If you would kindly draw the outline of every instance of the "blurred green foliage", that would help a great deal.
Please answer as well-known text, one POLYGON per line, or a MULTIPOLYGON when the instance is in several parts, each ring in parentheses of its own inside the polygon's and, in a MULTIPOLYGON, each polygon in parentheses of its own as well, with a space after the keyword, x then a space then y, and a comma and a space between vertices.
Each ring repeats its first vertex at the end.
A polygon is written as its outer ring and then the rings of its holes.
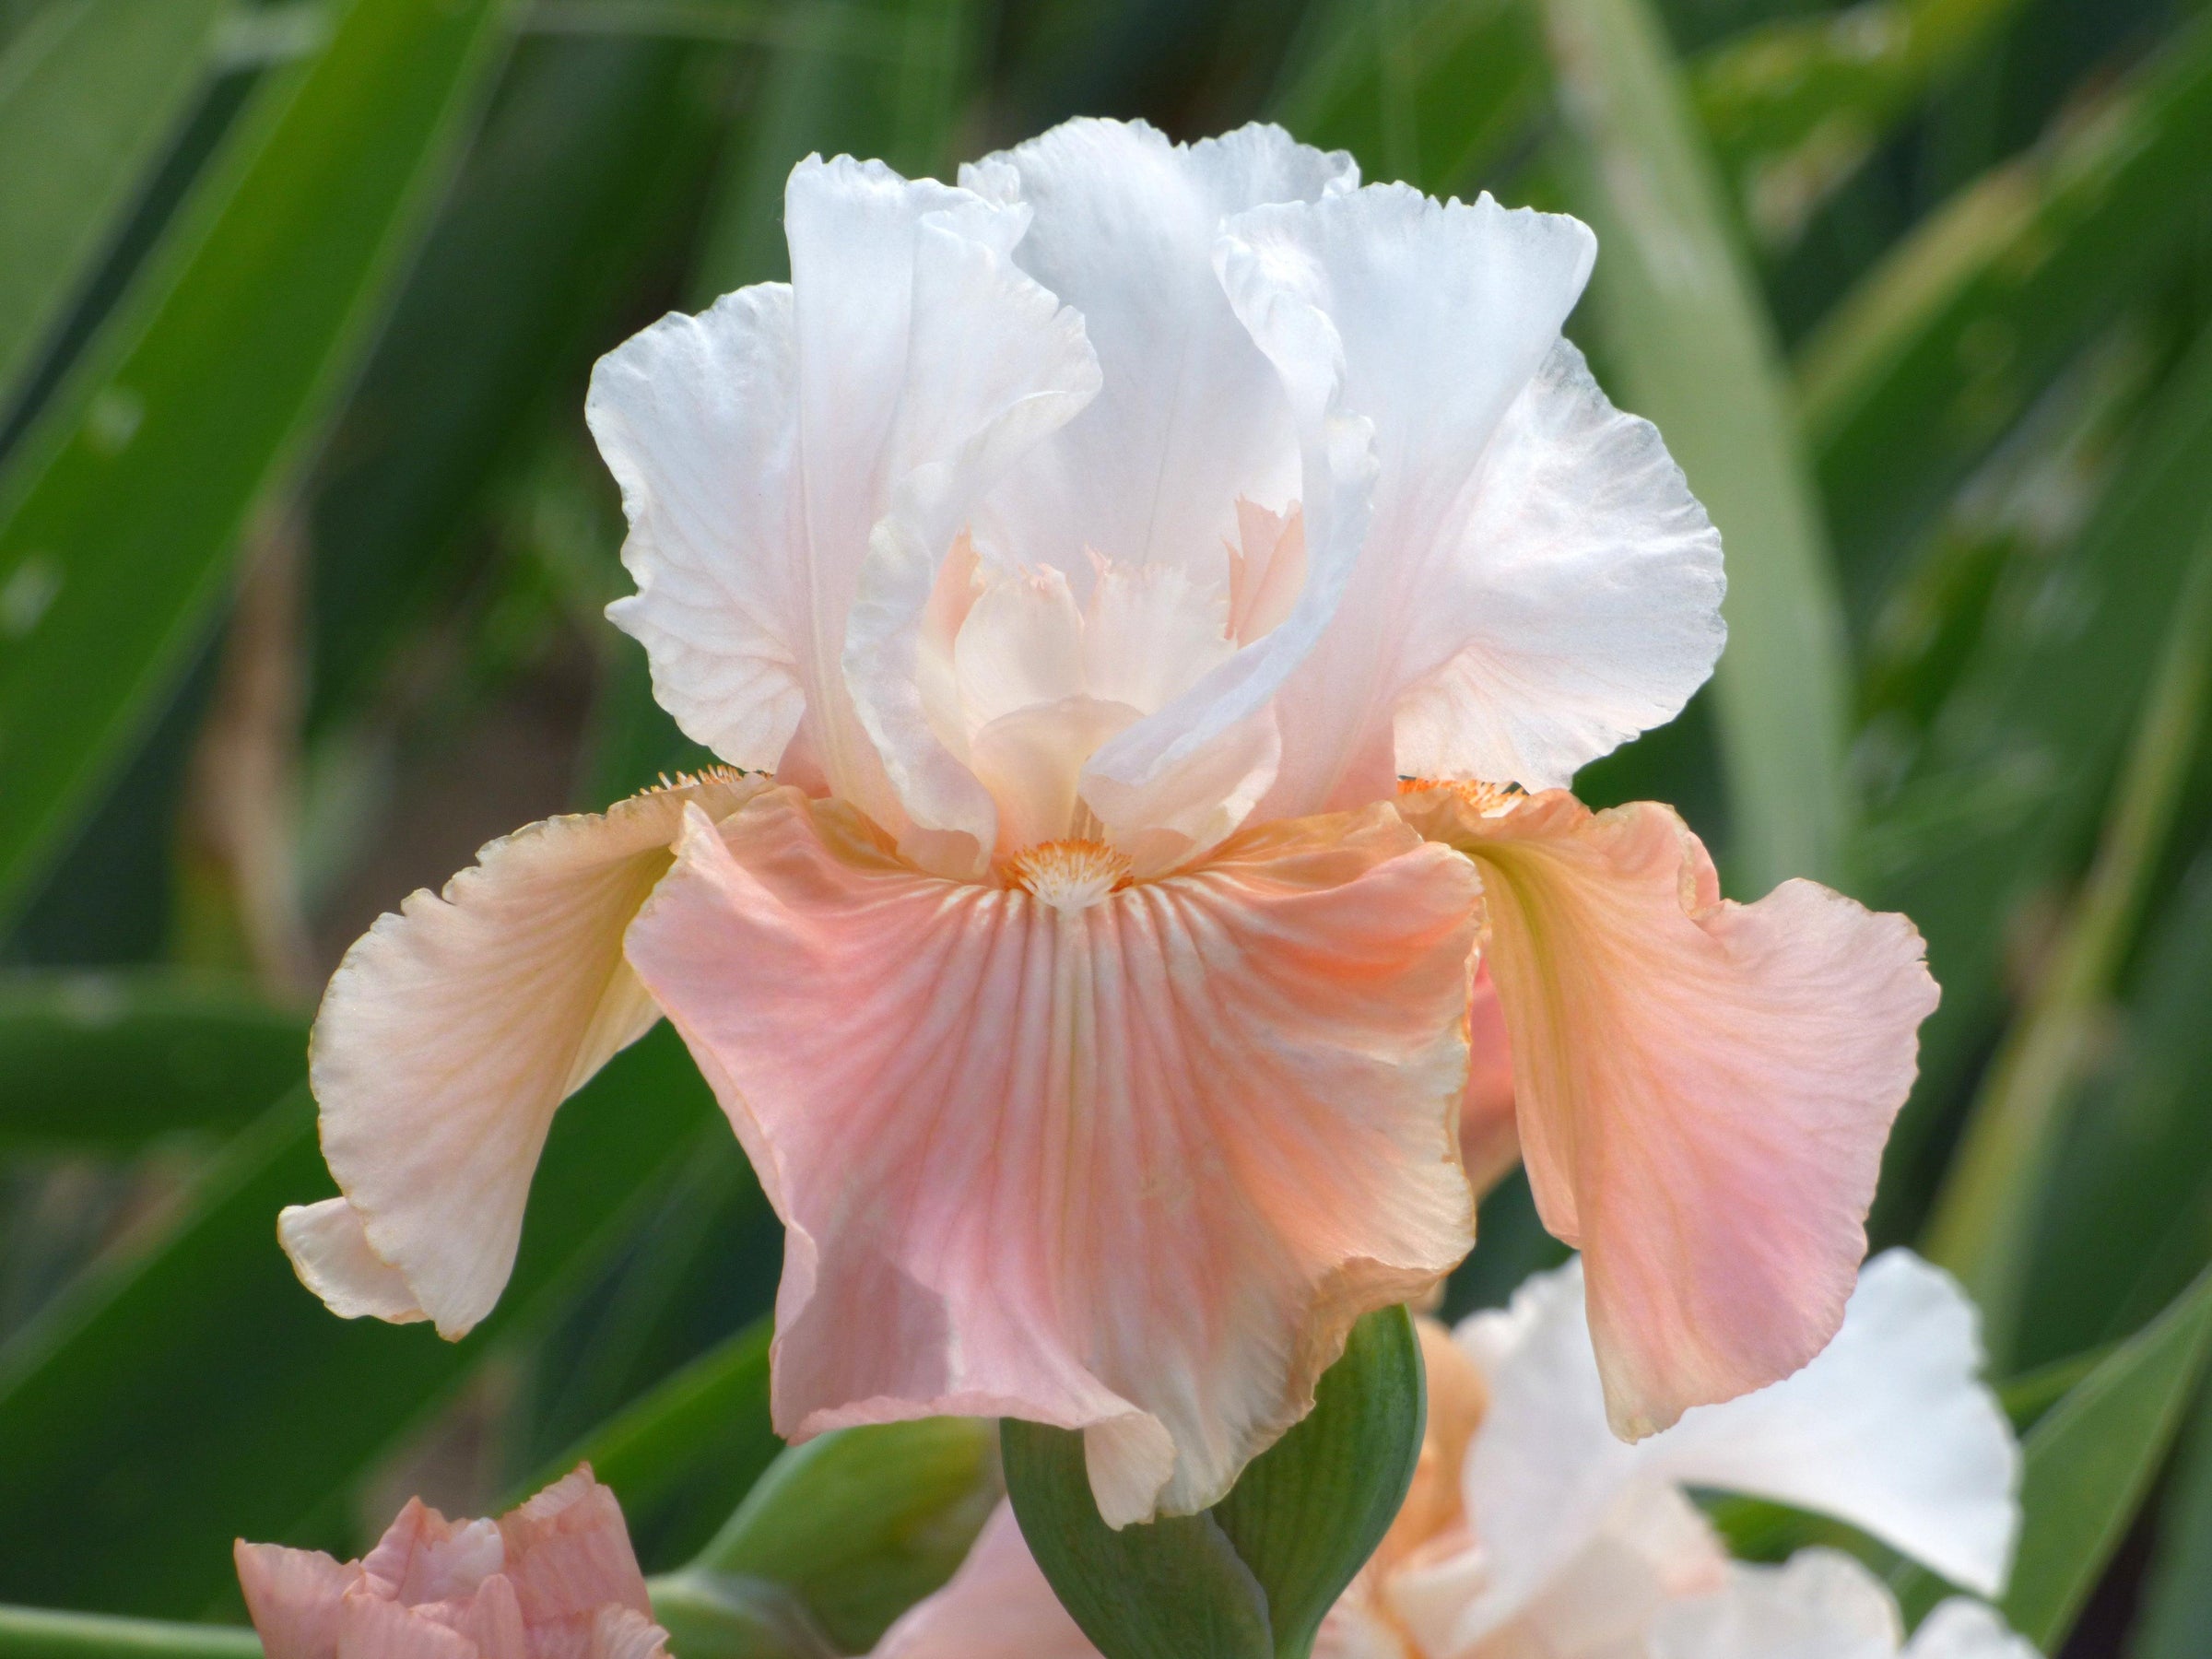
MULTIPOLYGON (((2054 1650, 2182 1659, 2212 1642, 2212 1407, 2200 1394, 2212 1243, 2212 12, 2174 0, 0 0, 0 1601, 185 1619, 236 1616, 228 1547, 237 1534, 356 1550, 404 1487, 478 1512, 585 1456, 612 1482, 707 1653, 852 1651, 948 1570, 995 1479, 966 1430, 834 1441, 781 1461, 766 1419, 766 1326, 781 1241, 764 1199, 673 1037, 641 1044, 560 1113, 502 1310, 467 1342, 331 1319, 293 1282, 270 1234, 276 1207, 327 1192, 300 1077, 314 986, 366 922, 521 820, 611 797, 698 757, 651 703, 640 653, 596 618, 621 587, 618 510, 580 424, 591 359, 660 312, 782 272, 781 181, 804 152, 848 150, 932 171, 1076 112, 1142 115, 1185 137, 1265 115, 1425 188, 1572 208, 1604 238, 1595 286, 1571 327, 1618 402, 1656 418, 1728 537, 1732 644, 1717 682, 1680 721, 1589 770, 1585 795, 1678 801, 1741 896, 1811 873, 1919 921, 1946 995, 1888 1159, 1875 1241, 1919 1241, 1969 1276, 2031 1433, 2029 1560, 2012 1611, 2054 1650), (908 1518, 886 1531, 817 1523, 844 1512, 908 1518)), ((1555 1253, 1516 1180, 1492 1198, 1453 1308, 1492 1302, 1555 1253)), ((0 1653, 119 1651, 113 1626, 0 1620, 0 1653)), ((1806 1535, 1788 1514, 1735 1509, 1726 1524, 1755 1552, 1806 1535)))

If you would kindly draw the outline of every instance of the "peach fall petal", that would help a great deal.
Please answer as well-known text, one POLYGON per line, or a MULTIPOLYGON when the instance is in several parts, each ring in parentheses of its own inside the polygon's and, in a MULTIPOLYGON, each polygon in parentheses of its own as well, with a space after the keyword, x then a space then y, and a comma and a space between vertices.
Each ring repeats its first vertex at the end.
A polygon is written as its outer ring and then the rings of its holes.
POLYGON ((1496 988, 1486 963, 1478 969, 1473 983, 1468 1014, 1470 1062, 1468 1083, 1462 1103, 1460 1136, 1463 1162, 1477 1199, 1483 1197, 1520 1162, 1521 1152, 1516 1117, 1510 1036, 1496 988))
POLYGON ((676 866, 630 929, 629 959, 699 1057, 789 1231, 775 1348, 774 1421, 784 1435, 945 1412, 1015 1416, 1085 1430, 1093 1492, 1112 1524, 1204 1509, 1302 1411, 1356 1316, 1422 1291, 1468 1249, 1473 1212, 1451 1131, 1466 1065, 1462 1031, 1475 895, 1470 866, 1419 840, 1387 808, 1269 826, 1231 840, 1196 870, 1128 886, 1106 848, 1061 845, 1015 866, 1025 886, 992 888, 915 873, 856 817, 779 789, 720 825, 691 814, 676 866))
POLYGON ((1615 1431, 1636 1439, 1670 1425, 1690 1406, 1731 1398, 1791 1373, 1818 1352, 1839 1328, 1865 1244, 1864 1229, 1887 1133, 1914 1078, 1917 1029, 1937 1000, 1918 933, 1903 916, 1877 914, 1808 881, 1789 881, 1755 905, 1724 901, 1705 850, 1670 809, 1646 803, 1594 814, 1562 791, 1521 797, 1441 787, 1409 791, 1400 806, 1423 832, 1467 852, 1483 872, 1488 960, 1511 1036, 1523 1153, 1547 1228, 1584 1253, 1591 1321, 1615 1431))
POLYGON ((452 1523, 417 1500, 410 1501, 367 1558, 342 1564, 321 1553, 239 1541, 234 1550, 241 1588, 268 1659, 665 1659, 665 1632, 652 1623, 650 1604, 614 1494, 583 1465, 501 1519, 452 1523))
POLYGON ((448 1338, 462 1335, 490 1310, 512 1268, 529 1183, 556 1107, 659 1017, 621 955, 622 932, 671 861, 670 848, 687 805, 720 818, 761 789, 761 782, 720 772, 618 802, 608 813, 547 819, 492 843, 438 896, 419 890, 355 943, 328 984, 314 1029, 309 1063, 325 1157, 345 1197, 284 1210, 277 1230, 303 1281, 339 1313, 402 1322, 430 1317, 448 1338))

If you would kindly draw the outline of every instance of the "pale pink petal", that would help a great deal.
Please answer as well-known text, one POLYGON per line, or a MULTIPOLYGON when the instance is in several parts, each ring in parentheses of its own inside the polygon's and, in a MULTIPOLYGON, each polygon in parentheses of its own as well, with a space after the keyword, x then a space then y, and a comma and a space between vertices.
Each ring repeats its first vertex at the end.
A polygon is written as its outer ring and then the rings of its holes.
POLYGON ((250 1618, 261 1639, 267 1659, 334 1659, 338 1645, 338 1602, 362 1578, 359 1563, 340 1563, 322 1552, 241 1541, 234 1543, 234 1560, 250 1618))
POLYGON ((1833 1550, 1803 1550, 1782 1567, 1735 1565, 1718 1594, 1685 1601, 1660 1613, 1649 1634, 1652 1659, 1895 1659, 1903 1639, 1898 1605, 1886 1587, 1858 1562, 1833 1550))
POLYGON ((1230 562, 1230 635, 1240 643, 1249 643, 1266 635, 1287 618, 1305 582, 1307 568, 1303 515, 1295 507, 1286 515, 1274 512, 1249 500, 1239 498, 1237 539, 1229 545, 1230 562))
POLYGON ((1352 159, 1300 146, 1279 128, 1257 125, 1189 146, 1173 145, 1148 125, 1082 118, 962 172, 963 182, 1016 194, 1036 216, 1014 259, 1083 317, 1105 376, 1100 396, 1033 453, 993 496, 978 518, 978 533, 1009 561, 1055 564, 1080 579, 1089 547, 1118 562, 1180 565, 1198 575, 1221 572, 1221 539, 1235 533, 1234 504, 1241 494, 1279 508, 1298 491, 1298 440, 1279 382, 1232 312, 1213 272, 1213 248, 1224 218, 1263 203, 1312 200, 1358 181, 1352 159))
POLYGON ((1665 1428, 1690 1406, 1730 1398, 1794 1371, 1835 1335, 1865 1251, 1864 1225, 1888 1128, 1915 1076, 1917 1027, 1936 1003, 1919 935, 1903 916, 1876 913, 1810 882, 1790 881, 1753 906, 1723 901, 1704 850, 1669 809, 1645 803, 1594 815, 1560 791, 1499 805, 1439 787, 1406 794, 1400 805, 1426 832, 1467 851, 1483 871, 1490 970, 1509 1024, 1523 1154, 1547 1228, 1585 1253, 1591 1321, 1615 1430, 1637 1437, 1665 1428))
POLYGON ((473 1594, 486 1579, 501 1571, 507 1559, 498 1525, 488 1519, 453 1523, 418 1499, 411 1499, 362 1562, 364 1583, 373 1593, 406 1605, 462 1600, 473 1594))
POLYGON ((1423 1659, 1394 1625, 1359 1595, 1347 1592, 1324 1618, 1312 1649, 1312 1659, 1423 1659))
POLYGON ((587 1659, 666 1659, 667 1631, 645 1616, 627 1606, 610 1606, 600 1608, 593 1626, 587 1659))
POLYGON ((481 1582, 473 1596, 456 1609, 459 1616, 447 1622, 474 1643, 480 1659, 532 1659, 520 1604, 512 1584, 505 1575, 496 1573, 481 1582))
POLYGON ((468 1636, 401 1603, 358 1594, 346 1596, 339 1606, 336 1659, 487 1659, 468 1636))
POLYGON ((1065 1611, 1032 1558, 1009 1504, 1001 1500, 959 1570, 944 1588, 910 1609, 886 1634, 872 1652, 873 1659, 1096 1659, 1097 1651, 1065 1611))
POLYGON ((1467 1248, 1472 1208, 1450 1134, 1465 1064, 1461 1032, 1471 938, 1472 870, 1441 849, 1426 850, 1388 808, 1252 831, 1196 870, 1115 888, 1112 867, 1031 871, 1040 897, 917 875, 855 818, 779 790, 719 827, 693 816, 676 868, 630 929, 629 957, 699 1057, 789 1230, 775 1353, 774 1418, 784 1434, 937 1413, 1011 1415, 1087 1430, 1093 1489, 1115 1524, 1206 1507, 1303 1408, 1354 1317, 1422 1290, 1467 1248))
POLYGON ((601 1610, 615 1606, 650 1618, 652 1607, 615 1493, 595 1481, 588 1465, 582 1465, 498 1521, 506 1549, 505 1577, 513 1585, 534 1659, 589 1659, 601 1610))
POLYGON ((1497 991, 1485 964, 1475 977, 1469 1009, 1470 1072, 1461 1109, 1461 1150, 1469 1182, 1479 1199, 1520 1162, 1510 1037, 1497 991))
POLYGON ((322 1148, 359 1226, 323 1205, 286 1210, 279 1232, 304 1281, 342 1314, 406 1319, 429 1315, 448 1338, 462 1335, 491 1309, 512 1269, 530 1180, 556 1107, 614 1053, 643 1033, 658 1015, 620 954, 623 929, 670 862, 670 847, 687 803, 720 818, 761 787, 759 781, 720 774, 630 798, 604 814, 547 819, 491 844, 438 896, 419 890, 355 943, 328 984, 311 1041, 310 1077, 320 1108, 322 1148))

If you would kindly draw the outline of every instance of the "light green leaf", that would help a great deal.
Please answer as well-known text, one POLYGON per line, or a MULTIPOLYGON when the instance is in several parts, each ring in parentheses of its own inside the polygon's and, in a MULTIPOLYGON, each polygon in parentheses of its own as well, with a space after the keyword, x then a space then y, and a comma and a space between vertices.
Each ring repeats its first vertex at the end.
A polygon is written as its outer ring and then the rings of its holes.
POLYGON ((1988 174, 1922 222, 1895 246, 1808 339, 1800 355, 1801 407, 1854 610, 1871 604, 1909 535, 1999 438, 2091 331, 2179 256, 2212 190, 2201 161, 2212 149, 2212 15, 2183 28, 2146 70, 2088 114, 2066 124, 2041 148, 1988 174))
POLYGON ((1646 0, 1547 0, 1545 6, 1562 114, 1561 175, 1573 207, 1597 229, 1601 251, 1590 291, 1618 401, 1654 421, 1722 534, 1727 561, 1729 641, 1715 676, 1716 713, 1734 827, 1730 865, 1738 885, 1755 894, 1791 876, 1840 878, 1851 817, 1843 755, 1848 694, 1845 637, 1827 547, 1771 324, 1735 237, 1731 218, 1659 22, 1646 0))
POLYGON ((238 1136, 156 1241, 65 1296, 0 1351, 0 1597, 155 1615, 193 1616, 229 1589, 231 1538, 298 1542, 300 1527, 473 1371, 501 1335, 536 1329, 585 1283, 624 1237, 642 1205, 692 1159, 702 1138, 729 1133, 679 1041, 665 1029, 624 1053, 560 1110, 536 1173, 517 1266, 495 1314, 464 1344, 442 1343, 428 1326, 339 1321, 297 1283, 274 1235, 277 1209, 333 1191, 317 1146, 312 1107, 303 1089, 238 1136))
POLYGON ((1323 1619, 1387 1532, 1408 1489, 1421 1448, 1427 1402, 1418 1342, 1406 1310, 1395 1308, 1367 1315, 1354 1326, 1344 1355, 1320 1381, 1312 1411, 1247 1467, 1229 1497, 1206 1512, 1111 1530, 1094 1507, 1080 1433, 1008 1419, 1002 1427, 1009 1495, 1030 1550, 1072 1616, 1109 1659, 1159 1659, 1195 1653, 1307 1659, 1323 1619))
POLYGON ((300 1015, 274 1008, 241 987, 200 983, 161 972, 84 973, 0 976, 0 1152, 57 1149, 125 1151, 179 1131, 236 1128, 256 1114, 305 1076, 306 1026, 300 1015))
POLYGON ((247 1628, 169 1622, 24 1607, 0 1606, 0 1659, 262 1659, 263 1648, 255 1632, 247 1628))
POLYGON ((683 1618, 693 1608, 709 1627, 721 1607, 761 1606, 757 1586, 767 1584, 789 1594, 841 1653, 866 1652, 906 1607, 943 1585, 964 1559, 998 1497, 992 1425, 986 1420, 943 1417, 829 1432, 782 1453, 689 1567, 653 1583, 655 1610, 683 1618))
POLYGON ((159 705, 220 595, 248 514, 298 456, 355 360, 504 38, 509 0, 355 0, 318 58, 276 75, 112 324, 108 341, 24 444, 0 490, 0 909, 18 901, 159 705))
POLYGON ((203 77, 220 0, 66 0, 42 11, 0 57, 0 413, 14 404, 21 377, 116 228, 203 77))

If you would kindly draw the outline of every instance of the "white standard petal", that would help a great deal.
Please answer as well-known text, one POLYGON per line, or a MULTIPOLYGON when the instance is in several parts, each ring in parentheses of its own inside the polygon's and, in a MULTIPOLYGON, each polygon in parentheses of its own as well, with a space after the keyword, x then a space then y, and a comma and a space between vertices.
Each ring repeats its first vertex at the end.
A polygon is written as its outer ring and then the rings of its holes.
POLYGON ((1270 366, 1236 319, 1213 272, 1213 244, 1225 218, 1264 203, 1312 201, 1358 182, 1352 159, 1299 145, 1278 127, 1255 125, 1190 146, 1175 145, 1143 123, 1073 120, 962 174, 980 190, 999 178, 1036 216, 1014 259, 1083 317, 1104 373, 1100 396, 1032 454, 979 514, 978 534, 1006 558, 1026 564, 1050 562, 1084 580, 1087 547, 1124 564, 1163 563, 1218 575, 1240 494, 1280 508, 1298 487, 1298 441, 1288 403, 1270 366))
POLYGON ((547 819, 490 844, 438 895, 419 890, 356 942, 329 982, 311 1040, 310 1070, 325 1159, 345 1197, 285 1211, 279 1234, 303 1281, 340 1314, 406 1321, 429 1316, 448 1338, 462 1335, 490 1311, 512 1271, 531 1178, 556 1108, 610 1057, 650 1028, 659 1013, 622 956, 623 931, 667 867, 688 803, 719 821, 759 791, 760 781, 722 773, 619 802, 609 813, 547 819))
POLYGON ((1720 538, 1652 424, 1613 408, 1572 345, 1562 340, 1515 400, 1482 454, 1468 494, 1439 524, 1421 574, 1400 594, 1359 589, 1360 602, 1408 604, 1395 659, 1404 679, 1394 714, 1395 769, 1405 775, 1518 782, 1533 791, 1568 784, 1577 769, 1641 732, 1671 720, 1710 674, 1725 638, 1719 608, 1724 586, 1720 538))
POLYGON ((1651 1659, 1896 1659, 1902 1635, 1897 1605, 1887 1588, 1854 1559, 1831 1550, 1808 1548, 1781 1567, 1736 1566, 1720 1594, 1685 1601, 1659 1613, 1648 1636, 1651 1659))
POLYGON ((1439 204, 1402 186, 1373 186, 1310 206, 1259 208, 1231 222, 1218 255, 1224 282, 1241 314, 1292 386, 1336 382, 1340 409, 1373 424, 1371 519, 1354 540, 1355 514, 1321 523, 1326 484, 1309 464, 1305 500, 1312 589, 1336 586, 1341 595, 1324 607, 1303 604, 1278 633, 1312 627, 1316 636, 1277 700, 1285 759, 1266 811, 1305 811, 1296 802, 1374 797, 1395 782, 1393 726, 1399 695, 1446 661, 1441 637, 1465 625, 1461 537, 1483 458, 1512 409, 1553 349, 1590 271, 1595 245, 1587 229, 1571 218, 1500 208, 1492 199, 1439 204))
MULTIPOLYGON (((865 724, 844 672, 853 612, 872 540, 886 515, 900 510, 928 547, 900 550, 933 572, 948 549, 969 500, 1025 443, 1069 417, 1096 386, 1096 369, 1077 318, 1012 268, 1006 253, 1027 223, 1027 211, 929 181, 907 182, 879 164, 810 159, 794 170, 784 202, 794 281, 733 294, 700 318, 668 317, 601 360, 586 406, 593 430, 623 490, 631 530, 623 556, 640 588, 609 613, 649 649, 657 695, 688 733, 736 764, 766 769, 854 801, 888 825, 905 822, 893 775, 928 762, 907 754, 915 734, 896 729, 888 774, 876 746, 898 714, 865 724)), ((879 642, 912 680, 911 641, 879 642)))

